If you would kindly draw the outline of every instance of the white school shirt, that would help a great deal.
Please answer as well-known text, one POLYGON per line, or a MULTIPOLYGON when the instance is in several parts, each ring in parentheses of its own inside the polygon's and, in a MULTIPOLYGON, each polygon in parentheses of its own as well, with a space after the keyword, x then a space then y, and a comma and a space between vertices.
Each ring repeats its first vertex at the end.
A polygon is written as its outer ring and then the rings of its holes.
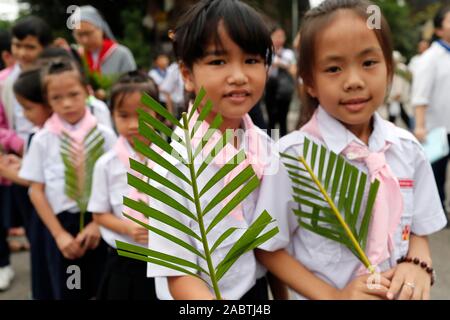
POLYGON ((173 63, 168 67, 166 76, 159 87, 160 91, 164 92, 169 94, 171 99, 174 104, 182 104, 184 101, 184 83, 179 67, 178 63, 173 63))
MULTIPOLYGON (((123 216, 123 197, 128 196, 132 188, 127 184, 127 175, 128 169, 119 158, 115 149, 113 148, 99 158, 95 165, 93 179, 93 187, 88 207, 88 211, 93 213, 106 214, 112 214, 128 223, 134 223, 123 216)), ((118 233, 110 229, 100 226, 102 237, 111 247, 116 248, 116 240, 142 246, 142 244, 136 242, 130 237, 126 235, 118 233)), ((135 154, 132 148, 127 142, 126 144, 130 154, 135 154)))
MULTIPOLYGON (((381 271, 385 271, 396 265, 396 260, 407 254, 409 246, 409 231, 420 236, 431 234, 443 228, 446 224, 446 220, 441 204, 431 167, 425 156, 421 146, 411 134, 404 130, 390 125, 375 112, 374 117, 374 130, 369 139, 369 150, 378 151, 384 146, 386 141, 393 143, 385 154, 387 162, 396 176, 399 180, 403 197, 404 210, 401 217, 401 221, 394 235, 395 247, 391 258, 379 265, 381 271)), ((274 159, 281 167, 276 175, 266 175, 263 179, 255 212, 265 209, 277 220, 280 231, 277 235, 259 247, 264 250, 269 251, 285 249, 314 274, 331 285, 340 289, 345 287, 353 278, 361 263, 345 246, 304 229, 300 227, 292 209, 298 207, 292 198, 292 184, 285 168, 278 159, 274 159)), ((350 132, 339 122, 319 107, 318 118, 318 125, 327 148, 339 155, 352 140, 360 140, 350 132)), ((296 157, 303 155, 303 141, 306 136, 311 140, 318 140, 305 133, 295 131, 280 140, 280 151, 296 157)), ((349 161, 355 166, 367 173, 367 169, 361 162, 349 161)), ((293 298, 306 299, 300 295, 295 293, 293 298)))
POLYGON ((101 124, 113 130, 113 126, 111 117, 111 113, 106 103, 101 100, 96 98, 93 96, 89 96, 88 98, 87 105, 91 112, 97 120, 99 124, 101 124))
POLYGON ((450 133, 450 52, 437 42, 434 42, 428 50, 423 53, 413 70, 412 99, 412 106, 427 105, 425 123, 427 131, 437 127, 446 127, 448 133, 450 133))
MULTIPOLYGON (((60 143, 60 137, 47 129, 43 128, 35 134, 28 151, 23 160, 19 176, 26 180, 45 184, 45 191, 46 197, 53 211, 56 215, 64 211, 68 211, 74 213, 79 212, 76 202, 68 198, 65 194, 65 187, 64 164, 61 156, 60 143)), ((98 123, 97 128, 103 136, 105 140, 104 148, 105 152, 113 147, 116 137, 112 130, 98 123)), ((77 127, 64 122, 65 129, 69 129, 77 127)), ((96 189, 95 184, 92 189, 96 189)))
MULTIPOLYGON (((13 108, 13 118, 14 124, 9 124, 11 128, 13 128, 17 133, 24 141, 28 140, 29 136, 37 130, 36 126, 27 119, 24 114, 24 110, 17 100, 14 94, 12 92, 11 96, 12 100, 11 101, 13 108)), ((16 63, 13 70, 9 76, 9 81, 11 81, 11 86, 6 90, 13 90, 13 84, 20 74, 21 69, 18 63, 16 63)))
MULTIPOLYGON (((266 272, 257 262, 252 251, 241 256, 218 283, 223 298, 231 300, 239 299, 252 288, 258 278, 262 277, 266 272)), ((236 231, 221 244, 212 255, 215 267, 223 259, 234 244, 250 225, 248 222, 255 216, 259 216, 260 212, 254 212, 259 189, 253 192, 241 203, 244 219, 240 221, 229 215, 220 222, 208 235, 208 239, 211 245, 216 241, 218 237, 230 227, 244 228, 236 231)), ((208 268, 206 262, 187 250, 150 231, 149 238, 149 249, 162 252, 199 264, 208 272, 208 268)), ((157 277, 158 297, 170 299, 165 281, 160 277, 179 276, 185 275, 184 273, 149 263, 147 270, 147 277, 157 277)), ((172 208, 158 201, 151 199, 154 208, 166 214, 187 225, 198 234, 200 234, 198 224, 172 208)), ((200 242, 175 229, 151 218, 150 224, 159 229, 163 230, 192 245, 203 253, 203 247, 200 242)), ((261 142, 266 151, 261 156, 263 161, 270 167, 270 153, 274 152, 272 139, 264 132, 255 126, 261 142)), ((200 191, 220 168, 211 163, 197 180, 200 191)), ((195 215, 196 211, 194 204, 178 194, 174 193, 159 184, 158 188, 186 207, 195 215)), ((204 195, 201 201, 201 205, 204 209, 212 199, 224 186, 222 180, 204 195)), ((192 188, 171 173, 167 173, 166 178, 182 188, 192 196, 192 188)), ((205 223, 207 226, 223 207, 220 203, 205 216, 205 223)), ((168 155, 167 159, 171 161, 189 178, 189 173, 185 166, 168 155)), ((172 145, 181 155, 186 156, 179 144, 173 142, 172 145)), ((242 145, 243 150, 248 150, 245 138, 242 145)), ((181 138, 183 133, 178 132, 181 138)))

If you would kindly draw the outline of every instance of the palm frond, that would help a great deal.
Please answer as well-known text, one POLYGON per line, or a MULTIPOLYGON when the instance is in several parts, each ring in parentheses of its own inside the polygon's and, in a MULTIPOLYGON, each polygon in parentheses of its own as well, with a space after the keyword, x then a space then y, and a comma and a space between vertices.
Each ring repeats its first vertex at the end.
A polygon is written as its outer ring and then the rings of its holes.
POLYGON ((301 227, 346 246, 370 271, 374 273, 374 268, 364 252, 366 245, 369 226, 371 215, 379 185, 378 179, 368 184, 367 175, 346 161, 343 157, 332 152, 310 140, 305 138, 303 149, 303 155, 298 158, 288 154, 281 153, 286 168, 293 185, 293 198, 299 207, 293 210, 301 227), (366 198, 365 210, 361 212, 363 205, 366 198))
POLYGON ((67 197, 75 201, 80 211, 80 232, 84 227, 84 216, 86 212, 92 188, 92 180, 95 163, 104 152, 104 147, 105 139, 95 126, 85 137, 81 145, 78 143, 67 134, 63 133, 61 141, 60 152, 63 160, 65 171, 65 193, 67 197))
POLYGON ((172 123, 176 130, 171 129, 161 121, 142 110, 139 111, 139 133, 166 152, 163 156, 147 145, 136 139, 135 146, 137 151, 166 170, 174 177, 183 181, 190 190, 184 189, 175 181, 161 175, 136 161, 130 160, 131 168, 145 178, 141 178, 128 174, 128 183, 141 192, 154 198, 187 217, 191 223, 197 224, 199 231, 195 231, 190 225, 185 225, 173 217, 152 207, 152 201, 148 204, 124 197, 124 205, 144 215, 199 241, 202 245, 202 251, 168 232, 124 214, 129 219, 190 252, 195 254, 198 260, 206 262, 207 270, 198 265, 170 255, 117 241, 117 248, 120 255, 149 262, 198 277, 212 286, 217 299, 222 299, 218 283, 239 257, 271 238, 279 231, 275 226, 267 232, 263 231, 274 221, 266 211, 240 236, 223 260, 214 265, 212 255, 224 242, 240 228, 234 227, 229 228, 219 235, 212 244, 207 235, 214 228, 250 194, 259 186, 259 181, 252 167, 248 166, 211 198, 205 208, 201 206, 201 200, 206 194, 210 195, 212 189, 245 160, 245 154, 242 150, 230 160, 200 189, 198 179, 234 135, 231 131, 226 131, 212 149, 207 151, 204 149, 207 143, 222 123, 221 115, 216 116, 198 144, 192 142, 193 137, 197 134, 202 122, 207 118, 212 110, 212 105, 209 101, 203 104, 203 100, 206 94, 202 88, 199 93, 189 114, 184 113, 181 122, 148 95, 143 95, 142 102, 161 117, 172 123), (184 205, 170 196, 171 192, 185 198, 195 209, 194 213, 184 205), (162 138, 161 134, 169 136, 184 149, 180 152, 162 138), (213 210, 227 198, 231 198, 217 213, 206 222, 205 215, 211 215, 213 210), (150 179, 157 182, 170 191, 168 194, 151 185, 145 179, 150 179), (190 124, 195 112, 200 110, 198 120, 195 124, 190 124), (173 159, 182 164, 183 170, 178 168, 173 159), (201 163, 195 161, 199 155, 203 155, 201 163))

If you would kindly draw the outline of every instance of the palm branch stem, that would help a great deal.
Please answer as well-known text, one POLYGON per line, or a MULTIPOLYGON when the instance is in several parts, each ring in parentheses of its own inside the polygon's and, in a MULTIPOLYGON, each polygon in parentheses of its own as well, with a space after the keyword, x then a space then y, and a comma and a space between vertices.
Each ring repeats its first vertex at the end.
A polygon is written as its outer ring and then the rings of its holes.
POLYGON ((80 212, 80 230, 78 231, 82 232, 84 228, 84 217, 85 213, 84 212, 80 212))
POLYGON ((195 204, 197 217, 202 240, 203 244, 203 247, 211 281, 217 300, 222 300, 221 294, 219 288, 215 270, 213 264, 210 250, 207 239, 205 227, 203 221, 203 216, 200 201, 200 199, 197 182, 195 168, 193 153, 191 145, 191 140, 189 130, 189 125, 187 115, 188 114, 184 113, 182 115, 185 135, 188 158, 188 165, 192 181, 193 197, 195 204))
POLYGON ((375 273, 375 269, 372 265, 356 239, 354 235, 336 207, 333 201, 330 197, 318 178, 315 175, 313 171, 309 166, 305 159, 303 157, 299 157, 299 161, 303 164, 312 179, 317 186, 327 202, 329 204, 332 211, 344 229, 354 247, 361 258, 365 266, 370 272, 371 274, 375 273))

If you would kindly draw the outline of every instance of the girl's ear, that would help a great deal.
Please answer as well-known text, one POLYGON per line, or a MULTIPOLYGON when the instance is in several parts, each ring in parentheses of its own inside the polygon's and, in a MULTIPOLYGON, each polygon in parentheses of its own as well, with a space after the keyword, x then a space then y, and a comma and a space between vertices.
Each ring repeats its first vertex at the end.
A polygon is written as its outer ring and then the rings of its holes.
POLYGON ((317 98, 317 94, 315 89, 313 87, 309 86, 304 86, 306 87, 306 91, 311 97, 316 98, 317 98))
POLYGON ((195 87, 193 79, 193 76, 191 71, 184 63, 180 63, 180 70, 185 86, 185 90, 188 92, 193 92, 195 91, 195 87))

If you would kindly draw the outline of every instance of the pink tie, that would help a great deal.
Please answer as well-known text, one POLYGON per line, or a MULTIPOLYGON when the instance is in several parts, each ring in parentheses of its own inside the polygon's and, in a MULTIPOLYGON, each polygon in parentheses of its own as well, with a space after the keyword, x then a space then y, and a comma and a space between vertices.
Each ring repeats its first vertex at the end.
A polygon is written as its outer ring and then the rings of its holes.
MULTIPOLYGON (((391 144, 387 143, 379 152, 370 152, 367 146, 355 142, 351 142, 342 153, 350 160, 362 161, 367 166, 371 182, 378 178, 380 184, 374 206, 369 232, 366 251, 369 259, 374 266, 378 265, 389 258, 394 248, 394 234, 399 223, 403 208, 402 196, 398 180, 392 172, 385 159, 385 153, 389 148, 391 144)), ((368 271, 362 266, 358 271, 359 275, 363 274, 368 271)))
MULTIPOLYGON (((363 161, 368 169, 371 182, 378 178, 380 184, 372 213, 372 217, 370 225, 366 251, 369 259, 374 266, 378 265, 389 258, 394 248, 394 234, 400 222, 400 218, 403 211, 403 199, 398 180, 392 172, 385 158, 385 152, 391 147, 389 142, 378 152, 370 152, 367 146, 352 141, 344 150, 343 153, 349 160, 363 161)), ((317 115, 317 110, 311 119, 301 130, 317 138, 324 143, 318 124, 317 115)), ((360 275, 369 272, 364 266, 361 266, 357 273, 360 275)))

